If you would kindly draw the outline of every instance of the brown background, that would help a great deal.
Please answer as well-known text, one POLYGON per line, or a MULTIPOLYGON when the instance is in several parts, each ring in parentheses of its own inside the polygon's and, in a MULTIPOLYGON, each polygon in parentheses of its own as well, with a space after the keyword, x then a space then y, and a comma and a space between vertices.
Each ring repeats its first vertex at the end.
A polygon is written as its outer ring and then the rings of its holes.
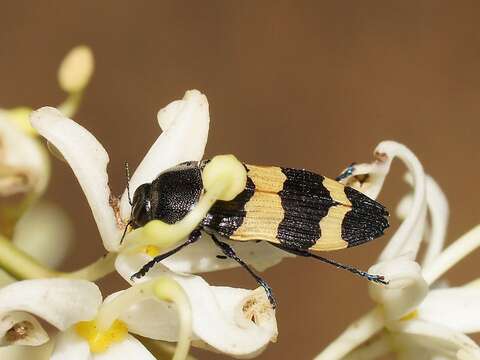
MULTIPOLYGON (((77 120, 94 133, 109 151, 111 159, 109 170, 114 191, 120 193, 125 183, 122 164, 126 160, 136 165, 159 132, 155 117, 157 110, 174 99, 180 98, 186 89, 197 88, 207 94, 210 103, 212 126, 206 155, 233 153, 246 162, 308 168, 333 177, 349 162, 370 160, 373 148, 382 139, 395 139, 410 146, 448 194, 452 212, 448 241, 452 241, 478 222, 478 186, 480 154, 478 144, 480 109, 480 4, 476 1, 433 1, 346 1, 342 2, 312 1, 240 2, 128 1, 28 1, 2 2, 0 9, 0 106, 5 107, 27 104, 35 107, 58 104, 63 97, 55 82, 57 65, 64 54, 74 45, 84 43, 92 46, 96 57, 96 72, 77 120)), ((312 358, 351 321, 370 307, 365 282, 329 267, 303 259, 292 259, 264 273, 273 287, 280 304, 278 309, 279 341, 262 355, 262 359, 312 358)), ((64 266, 73 270, 102 253, 96 228, 80 189, 67 166, 54 160, 54 174, 47 197, 63 205, 75 220, 77 243, 74 254, 64 266)), ((364 247, 334 254, 336 259, 368 269, 385 243, 386 238, 364 247)), ((242 270, 232 270, 207 276, 212 283, 252 287, 252 280, 242 270)), ((403 170, 398 165, 381 197, 392 210, 405 189, 400 179, 403 170)), ((473 255, 450 274, 454 284, 479 276, 478 255, 473 255)), ((224 358, 203 352, 195 352, 202 359, 224 358)))

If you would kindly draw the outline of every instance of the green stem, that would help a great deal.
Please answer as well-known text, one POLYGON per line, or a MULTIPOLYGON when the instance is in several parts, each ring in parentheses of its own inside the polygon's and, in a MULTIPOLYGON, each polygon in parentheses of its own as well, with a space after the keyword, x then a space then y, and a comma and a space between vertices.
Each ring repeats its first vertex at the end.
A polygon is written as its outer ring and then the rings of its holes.
POLYGON ((10 241, 4 237, 0 235, 0 264, 3 269, 18 279, 24 279, 43 278, 59 276, 59 273, 46 268, 30 256, 19 249, 10 241))
POLYGON ((0 234, 0 267, 2 268, 18 280, 57 277, 62 277, 95 281, 114 271, 114 262, 117 254, 110 253, 91 264, 79 270, 70 273, 60 272, 49 268, 43 265, 26 253, 18 248, 8 239, 0 234))

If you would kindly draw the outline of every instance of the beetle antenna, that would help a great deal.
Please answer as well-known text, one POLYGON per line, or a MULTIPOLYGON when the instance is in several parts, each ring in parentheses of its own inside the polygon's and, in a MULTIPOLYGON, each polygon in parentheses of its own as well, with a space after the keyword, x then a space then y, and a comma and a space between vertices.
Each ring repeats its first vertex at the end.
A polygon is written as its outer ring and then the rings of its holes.
POLYGON ((132 201, 131 196, 129 183, 130 181, 130 174, 128 161, 125 161, 125 172, 127 180, 127 194, 129 203, 132 207, 132 201))
POLYGON ((120 241, 120 245, 122 244, 127 232, 128 228, 132 223, 132 220, 130 220, 126 225, 122 236, 120 241))

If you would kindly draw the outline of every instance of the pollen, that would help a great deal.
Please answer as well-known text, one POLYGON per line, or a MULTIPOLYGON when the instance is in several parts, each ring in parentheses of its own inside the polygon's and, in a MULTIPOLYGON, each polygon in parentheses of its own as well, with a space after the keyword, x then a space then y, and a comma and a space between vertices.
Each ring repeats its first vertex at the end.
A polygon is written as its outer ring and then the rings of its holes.
POLYGON ((76 323, 75 329, 79 336, 85 338, 88 342, 92 353, 100 353, 106 351, 112 344, 122 342, 128 333, 128 329, 125 323, 117 319, 107 331, 99 331, 98 326, 95 320, 91 321, 87 321, 76 323))
POLYGON ((160 253, 160 248, 154 245, 148 245, 143 247, 140 250, 140 252, 144 253, 153 258, 154 257, 158 256, 160 253))
POLYGON ((400 320, 402 321, 406 321, 416 319, 418 316, 418 311, 416 310, 413 311, 403 316, 400 320))

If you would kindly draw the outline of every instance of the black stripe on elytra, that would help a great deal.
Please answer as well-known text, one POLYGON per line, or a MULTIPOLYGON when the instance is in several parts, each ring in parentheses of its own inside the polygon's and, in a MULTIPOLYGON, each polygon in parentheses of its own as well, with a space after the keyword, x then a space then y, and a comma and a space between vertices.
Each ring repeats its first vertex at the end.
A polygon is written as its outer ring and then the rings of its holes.
POLYGON ((385 207, 362 193, 350 187, 345 187, 345 194, 352 204, 352 210, 345 215, 342 225, 342 238, 347 241, 349 247, 358 245, 376 238, 384 234, 385 229, 389 226, 388 218, 389 214, 385 207))
POLYGON ((327 215, 330 207, 335 204, 328 190, 323 184, 324 177, 320 175, 304 170, 286 168, 282 168, 282 172, 286 177, 282 190, 278 193, 281 199, 281 203, 284 210, 284 218, 278 226, 278 230, 277 237, 282 245, 292 248, 299 249, 307 249, 314 245, 321 236, 320 220, 327 215))
POLYGON ((246 216, 248 215, 245 209, 246 205, 255 193, 255 185, 251 178, 247 176, 247 181, 245 189, 231 201, 218 201, 213 205, 202 224, 223 236, 230 237, 243 223, 246 216))

